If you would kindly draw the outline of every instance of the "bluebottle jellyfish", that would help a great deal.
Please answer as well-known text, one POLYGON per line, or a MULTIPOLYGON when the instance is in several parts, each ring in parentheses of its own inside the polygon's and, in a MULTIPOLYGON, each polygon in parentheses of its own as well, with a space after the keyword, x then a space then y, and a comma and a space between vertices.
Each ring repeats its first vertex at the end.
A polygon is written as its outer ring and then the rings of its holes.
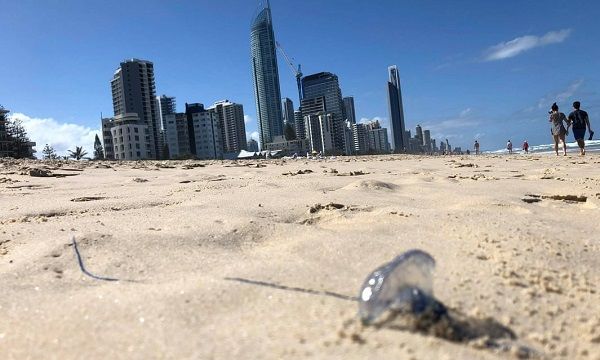
POLYGON ((380 316, 388 310, 399 312, 405 312, 416 315, 421 314, 430 309, 437 311, 444 311, 443 305, 436 300, 433 295, 433 272, 435 268, 435 261, 432 256, 422 250, 411 250, 400 255, 390 262, 383 265, 372 272, 362 285, 359 296, 359 315, 363 323, 368 324, 372 323, 380 316))

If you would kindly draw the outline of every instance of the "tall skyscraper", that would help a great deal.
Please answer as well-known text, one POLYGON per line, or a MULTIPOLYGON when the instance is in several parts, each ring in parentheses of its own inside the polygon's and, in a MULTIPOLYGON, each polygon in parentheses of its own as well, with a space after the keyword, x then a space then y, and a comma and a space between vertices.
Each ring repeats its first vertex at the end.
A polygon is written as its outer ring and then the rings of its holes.
POLYGON ((392 146, 395 153, 407 151, 409 147, 409 141, 405 134, 405 123, 403 106, 401 89, 400 78, 397 66, 393 65, 388 68, 389 75, 388 86, 388 100, 390 124, 392 137, 392 146))
POLYGON ((345 143, 344 128, 345 124, 344 111, 344 106, 342 98, 342 93, 339 85, 339 81, 337 75, 327 72, 319 73, 307 76, 302 79, 303 103, 302 108, 303 116, 309 115, 305 111, 304 101, 321 97, 324 98, 325 112, 332 115, 333 143, 334 150, 340 153, 344 153, 345 147, 345 143))
POLYGON ((125 114, 137 114, 139 120, 147 126, 149 131, 149 145, 146 154, 142 154, 142 158, 146 158, 155 159, 159 157, 160 151, 159 147, 161 142, 159 139, 161 127, 160 122, 160 115, 157 109, 153 62, 136 59, 131 59, 121 63, 119 68, 115 72, 111 83, 114 113, 115 117, 120 115, 125 117, 125 114))
POLYGON ((421 143, 422 145, 424 140, 422 126, 418 125, 416 127, 416 132, 415 137, 421 141, 421 143))
POLYGON ((271 142, 275 136, 279 136, 283 135, 283 122, 280 102, 281 96, 276 53, 276 46, 269 1, 267 0, 265 8, 260 10, 251 27, 251 55, 253 78, 258 120, 260 141, 263 147, 267 143, 271 142))
POLYGON ((423 145, 425 149, 425 151, 430 152, 432 151, 431 140, 431 135, 430 130, 424 130, 423 133, 423 145))
POLYGON ((283 100, 282 98, 282 105, 283 121, 285 126, 288 122, 289 123, 293 126, 295 122, 294 113, 294 107, 293 102, 292 100, 288 98, 284 98, 283 100))
POLYGON ((233 103, 228 100, 224 100, 216 103, 208 109, 216 112, 221 130, 221 136, 224 153, 238 153, 247 147, 243 105, 239 104, 233 103))
POLYGON ((350 121, 350 123, 355 124, 356 122, 354 99, 353 97, 344 97, 343 100, 345 110, 346 120, 350 121))

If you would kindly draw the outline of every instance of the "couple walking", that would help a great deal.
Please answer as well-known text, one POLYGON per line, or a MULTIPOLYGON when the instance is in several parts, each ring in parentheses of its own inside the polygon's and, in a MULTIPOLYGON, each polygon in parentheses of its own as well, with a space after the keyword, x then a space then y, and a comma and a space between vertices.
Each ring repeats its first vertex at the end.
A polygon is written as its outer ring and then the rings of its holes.
POLYGON ((569 127, 572 127, 574 137, 579 146, 581 155, 585 155, 585 141, 586 127, 589 131, 590 135, 588 140, 592 140, 594 133, 591 128, 587 112, 580 109, 581 105, 579 101, 574 101, 573 106, 574 110, 567 118, 564 113, 559 112, 559 108, 555 102, 552 106, 549 117, 549 121, 552 125, 551 132, 553 136, 555 145, 555 150, 557 157, 559 154, 559 140, 562 141, 563 146, 564 156, 567 156, 567 150, 565 138, 568 134, 569 127), (567 125, 565 129, 564 123, 567 125))

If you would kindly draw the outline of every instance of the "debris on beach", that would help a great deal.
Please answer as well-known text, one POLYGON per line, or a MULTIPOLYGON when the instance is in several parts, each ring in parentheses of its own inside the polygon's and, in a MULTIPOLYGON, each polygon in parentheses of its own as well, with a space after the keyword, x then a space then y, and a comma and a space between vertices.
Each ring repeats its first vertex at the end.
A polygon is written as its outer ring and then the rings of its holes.
POLYGON ((348 208, 343 204, 331 203, 324 205, 323 205, 319 203, 310 207, 308 212, 311 214, 317 213, 321 210, 338 210, 344 209, 348 208))
POLYGON ((455 168, 460 168, 467 167, 474 168, 478 168, 479 166, 475 164, 471 163, 456 163, 454 167, 455 168))
POLYGON ((191 164, 184 164, 182 167, 182 169, 187 170, 191 170, 197 168, 204 168, 205 166, 204 164, 198 163, 193 163, 191 164))
POLYGON ((17 180, 5 177, 0 177, 0 184, 5 183, 6 183, 10 184, 16 182, 20 182, 17 180))
POLYGON ((545 199, 553 200, 558 201, 563 201, 567 203, 583 203, 587 202, 587 196, 579 195, 581 196, 575 195, 546 195, 526 194, 522 201, 528 203, 535 203, 540 202, 545 199))
POLYGON ((290 171, 290 172, 284 173, 281 175, 288 176, 292 176, 308 174, 313 173, 313 171, 309 169, 304 169, 306 170, 299 170, 295 172, 290 171))
POLYGON ((176 167, 172 165, 165 161, 163 162, 159 162, 155 164, 155 167, 161 169, 159 168, 166 169, 175 169, 176 167))
POLYGON ((370 174, 368 172, 358 171, 352 171, 348 173, 336 173, 336 176, 359 176, 366 175, 370 174))
POLYGON ((131 181, 139 183, 144 183, 148 182, 148 180, 143 178, 135 178, 131 181))
POLYGON ((105 197, 99 197, 94 196, 90 197, 82 197, 76 198, 69 200, 72 202, 85 202, 101 200, 105 199, 105 197))
POLYGON ((33 168, 35 169, 30 169, 28 175, 32 177, 52 177, 54 176, 50 170, 43 169, 37 168, 33 168))

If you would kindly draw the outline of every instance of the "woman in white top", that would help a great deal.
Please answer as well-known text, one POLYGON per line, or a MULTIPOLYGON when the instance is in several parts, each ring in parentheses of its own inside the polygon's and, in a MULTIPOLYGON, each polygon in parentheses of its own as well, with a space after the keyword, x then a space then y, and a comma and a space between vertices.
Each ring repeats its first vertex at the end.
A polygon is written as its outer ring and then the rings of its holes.
POLYGON ((567 131, 564 124, 568 124, 568 120, 564 113, 558 111, 559 109, 556 103, 554 103, 551 108, 551 111, 549 117, 549 122, 552 123, 551 131, 555 144, 555 150, 557 157, 559 154, 559 140, 562 141, 563 146, 564 156, 568 155, 567 154, 567 149, 566 145, 565 138, 567 131))

